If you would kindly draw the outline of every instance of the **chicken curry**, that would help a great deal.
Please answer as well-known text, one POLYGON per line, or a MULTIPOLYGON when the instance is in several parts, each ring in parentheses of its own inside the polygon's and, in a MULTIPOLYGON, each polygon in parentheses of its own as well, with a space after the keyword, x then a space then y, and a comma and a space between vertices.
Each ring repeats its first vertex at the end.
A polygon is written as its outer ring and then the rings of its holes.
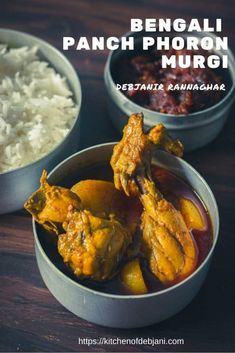
MULTIPOLYGON (((60 257, 74 277, 85 285, 97 290, 118 294, 144 294, 168 287, 184 279, 192 273, 207 255, 212 243, 212 229, 209 215, 200 199, 186 183, 165 169, 151 165, 152 155, 156 147, 181 157, 183 153, 183 146, 180 141, 171 138, 162 124, 157 125, 145 133, 142 114, 133 114, 124 129, 122 139, 114 148, 110 163, 113 173, 113 180, 98 180, 90 178, 80 180, 70 188, 49 185, 45 170, 42 175, 40 188, 29 197, 25 207, 45 230, 48 238, 53 234, 60 257)), ((99 167, 94 167, 92 174, 97 177, 99 167)))

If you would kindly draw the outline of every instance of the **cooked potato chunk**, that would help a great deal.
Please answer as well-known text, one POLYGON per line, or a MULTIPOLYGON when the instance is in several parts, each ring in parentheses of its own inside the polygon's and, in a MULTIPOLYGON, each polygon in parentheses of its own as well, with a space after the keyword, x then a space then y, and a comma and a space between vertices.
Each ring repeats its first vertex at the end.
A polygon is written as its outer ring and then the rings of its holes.
POLYGON ((117 217, 121 217, 122 211, 122 200, 123 196, 121 192, 115 189, 114 184, 111 182, 100 180, 82 180, 74 185, 71 189, 71 191, 78 195, 81 200, 83 209, 91 211, 94 215, 102 217, 106 217, 114 213, 117 217))
POLYGON ((181 198, 180 201, 180 210, 187 226, 189 229, 193 229, 200 230, 204 229, 205 225, 202 217, 199 210, 198 209, 194 203, 190 200, 185 198, 181 198))
POLYGON ((123 268, 121 274, 121 279, 123 283, 130 292, 137 295, 140 294, 145 294, 148 292, 147 287, 144 280, 139 261, 138 259, 134 259, 126 264, 123 268))

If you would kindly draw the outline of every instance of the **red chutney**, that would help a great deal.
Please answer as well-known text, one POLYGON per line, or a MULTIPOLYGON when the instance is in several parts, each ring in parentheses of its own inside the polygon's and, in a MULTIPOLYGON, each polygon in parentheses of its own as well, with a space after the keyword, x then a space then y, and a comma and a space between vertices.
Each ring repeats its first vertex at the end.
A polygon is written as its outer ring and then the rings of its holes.
MULTIPOLYGON (((140 84, 162 84, 163 90, 146 90, 142 89, 122 91, 126 96, 139 105, 148 109, 162 113, 171 114, 180 114, 187 115, 187 114, 203 110, 215 104, 222 99, 226 92, 221 90, 169 90, 169 85, 179 85, 196 84, 200 86, 203 84, 208 85, 219 85, 223 84, 221 75, 215 70, 208 68, 180 68, 179 66, 175 68, 168 67, 162 69, 162 55, 169 57, 172 55, 188 55, 192 56, 199 53, 192 50, 177 50, 171 49, 167 51, 158 51, 150 50, 148 53, 142 52, 135 56, 131 57, 120 57, 116 64, 116 68, 114 71, 114 76, 115 82, 121 84, 125 83, 140 84)), ((208 54, 204 51, 199 52, 206 57, 208 54)))
MULTIPOLYGON (((198 248, 198 260, 197 267, 200 265, 207 255, 211 247, 213 239, 213 234, 211 220, 208 212, 201 200, 188 184, 176 176, 165 169, 154 166, 152 168, 152 174, 157 186, 167 200, 168 199, 179 210, 179 198, 183 197, 189 199, 196 205, 200 212, 206 227, 201 231, 192 230, 191 234, 195 240, 198 248)), ((87 280, 79 281, 83 284, 89 287, 102 292, 125 295, 130 294, 123 284, 120 278, 120 274, 119 274, 107 282, 97 283, 87 280)), ((178 278, 174 283, 162 284, 151 272, 148 267, 146 259, 141 258, 141 266, 146 284, 148 288, 149 293, 158 291, 173 285, 183 280, 178 278)), ((142 212, 142 207, 137 198, 128 198, 123 206, 126 209, 128 220, 135 219, 139 220, 142 212)), ((134 237, 134 241, 138 241, 141 236, 140 230, 138 228, 134 237)))

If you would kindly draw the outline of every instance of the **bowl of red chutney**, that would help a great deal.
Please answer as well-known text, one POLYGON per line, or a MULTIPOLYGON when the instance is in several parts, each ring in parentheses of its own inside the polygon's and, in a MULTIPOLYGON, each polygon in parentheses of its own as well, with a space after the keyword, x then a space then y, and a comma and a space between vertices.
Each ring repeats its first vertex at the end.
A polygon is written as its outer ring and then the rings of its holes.
MULTIPOLYGON (((158 50, 155 45, 144 51, 142 44, 147 32, 128 32, 125 37, 134 37, 134 50, 124 50, 120 48, 110 52, 105 66, 104 77, 108 101, 108 109, 114 126, 121 132, 130 114, 140 111, 144 112, 146 129, 157 123, 163 123, 173 137, 178 137, 183 141, 186 151, 192 151, 202 147, 214 140, 222 129, 229 115, 229 112, 235 97, 235 61, 231 50, 219 49, 206 50, 202 48, 192 49, 176 49, 170 45, 169 49, 158 50), (223 61, 226 57, 226 68, 223 61), (217 66, 216 61, 222 60, 217 66)), ((215 43, 217 38, 213 33, 197 32, 192 35, 197 38, 199 43, 205 35, 215 43)), ((169 36, 171 44, 176 33, 171 32, 169 36)), ((180 35, 185 39, 193 33, 180 35)))

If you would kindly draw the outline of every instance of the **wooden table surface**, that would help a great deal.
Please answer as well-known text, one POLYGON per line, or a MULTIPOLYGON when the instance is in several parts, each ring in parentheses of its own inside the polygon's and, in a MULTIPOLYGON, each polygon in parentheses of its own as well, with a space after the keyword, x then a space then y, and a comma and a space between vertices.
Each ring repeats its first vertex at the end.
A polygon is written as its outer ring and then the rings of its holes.
MULTIPOLYGON (((184 157, 205 177, 215 194, 219 206, 221 221, 220 238, 215 253, 209 274, 204 285, 195 299, 185 310, 165 322, 146 328, 130 330, 111 329, 97 326, 78 318, 60 305, 46 288, 39 273, 35 259, 31 218, 23 211, 0 216, 0 351, 9 351, 118 351, 122 352, 147 351, 235 351, 235 286, 234 282, 235 260, 235 147, 235 107, 233 107, 229 120, 218 138, 208 146, 184 157), (132 338, 138 337, 171 338, 184 338, 184 345, 152 347, 148 345, 120 345, 90 346, 78 344, 78 337, 85 338, 107 337, 132 338)), ((185 18, 222 17, 224 22, 224 35, 228 35, 231 48, 235 51, 234 1, 216 0, 182 0, 178 2, 171 0, 102 1, 82 0, 12 0, 0 2, 0 27, 21 30, 41 37, 61 50, 63 35, 109 36, 114 35, 118 36, 129 30, 129 21, 131 17, 168 17, 172 18, 181 17, 185 18)), ((73 51, 65 53, 80 74, 83 92, 82 137, 81 148, 101 142, 116 140, 118 136, 108 119, 104 94, 103 71, 107 52, 78 52, 73 51), (97 127, 90 132, 89 127, 94 123, 97 127)))

